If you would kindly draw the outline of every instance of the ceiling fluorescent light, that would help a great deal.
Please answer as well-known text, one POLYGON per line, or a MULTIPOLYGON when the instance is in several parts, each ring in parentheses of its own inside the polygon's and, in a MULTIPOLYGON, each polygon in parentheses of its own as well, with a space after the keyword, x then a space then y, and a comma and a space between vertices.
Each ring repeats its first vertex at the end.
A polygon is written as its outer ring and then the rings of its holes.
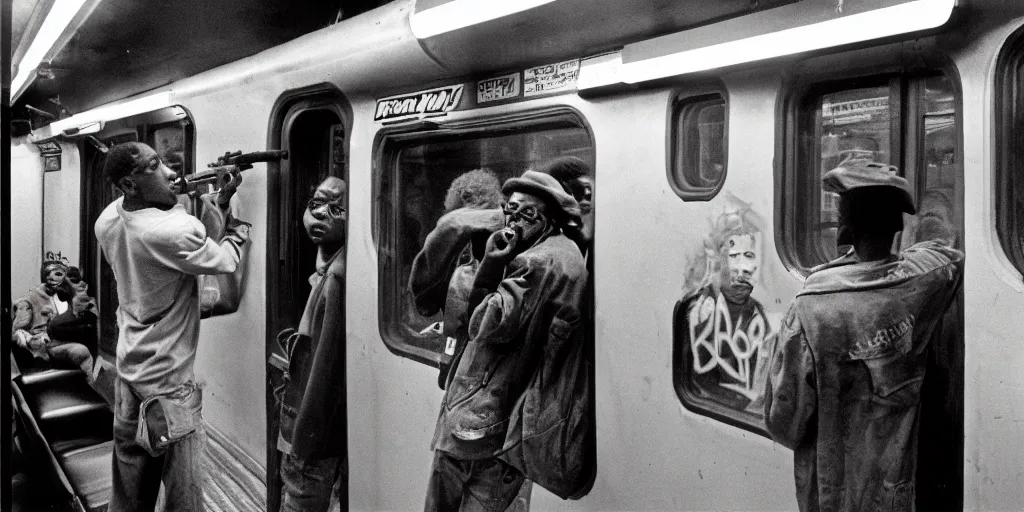
POLYGON ((595 56, 581 60, 580 69, 577 84, 577 89, 582 90, 614 84, 621 83, 621 75, 622 63, 621 50, 616 52, 595 56))
POLYGON ((51 7, 28 49, 18 64, 18 71, 11 83, 12 102, 19 97, 23 90, 29 83, 29 78, 34 75, 39 64, 70 24, 87 0, 56 0, 51 7))
POLYGON ((171 106, 171 91, 165 91, 117 104, 96 108, 50 124, 51 133, 59 133, 71 128, 82 128, 93 123, 111 121, 164 108, 171 106))
POLYGON ((554 0, 452 0, 446 3, 410 15, 410 25, 415 38, 424 39, 524 11, 556 1, 554 0))
POLYGON ((876 39, 934 28, 943 25, 951 16, 956 0, 917 0, 897 5, 845 16, 835 19, 748 38, 623 64, 622 77, 624 82, 633 83, 696 72, 876 39))

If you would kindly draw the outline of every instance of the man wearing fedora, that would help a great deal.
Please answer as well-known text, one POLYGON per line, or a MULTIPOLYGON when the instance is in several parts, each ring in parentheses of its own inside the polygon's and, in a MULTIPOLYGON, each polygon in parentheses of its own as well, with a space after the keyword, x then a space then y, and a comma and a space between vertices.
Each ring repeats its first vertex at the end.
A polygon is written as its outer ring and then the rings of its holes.
POLYGON ((845 255, 812 270, 785 317, 771 365, 764 406, 766 427, 777 442, 794 450, 794 469, 798 504, 802 511, 833 510, 914 511, 921 390, 932 336, 960 287, 964 255, 941 240, 921 241, 897 254, 891 253, 895 234, 903 229, 903 213, 916 213, 908 181, 896 174, 896 167, 863 161, 832 169, 823 178, 823 189, 840 194, 838 244, 853 246, 845 255))
POLYGON ((507 199, 503 207, 504 227, 489 236, 468 300, 468 342, 455 354, 432 445, 435 454, 426 499, 425 511, 503 511, 513 501, 526 477, 563 498, 575 497, 585 486, 592 468, 585 467, 585 440, 590 430, 589 385, 585 364, 580 310, 588 277, 584 259, 578 246, 564 235, 564 228, 580 224, 580 206, 552 176, 528 170, 520 177, 507 180, 501 188, 507 199))

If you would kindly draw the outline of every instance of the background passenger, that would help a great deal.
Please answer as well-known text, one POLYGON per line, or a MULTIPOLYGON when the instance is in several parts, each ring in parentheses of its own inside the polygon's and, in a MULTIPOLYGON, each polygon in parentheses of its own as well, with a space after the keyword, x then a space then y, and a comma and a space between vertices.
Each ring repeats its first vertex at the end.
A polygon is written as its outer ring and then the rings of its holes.
POLYGON ((566 236, 576 242, 585 256, 593 239, 594 229, 593 201, 594 183, 590 166, 582 159, 572 156, 562 156, 545 161, 537 166, 534 171, 550 175, 560 183, 565 191, 573 196, 578 202, 581 214, 582 221, 580 226, 568 226, 565 232, 566 236))
POLYGON ((66 314, 76 315, 72 305, 73 290, 67 281, 68 267, 59 261, 45 261, 41 269, 41 284, 22 297, 14 301, 14 322, 12 326, 12 339, 18 346, 26 349, 36 358, 70 365, 80 368, 85 374, 88 382, 92 384, 94 359, 88 348, 75 340, 55 335, 48 330, 54 320, 66 314))
POLYGON ((194 368, 200 325, 199 287, 197 275, 235 272, 248 239, 249 225, 234 218, 229 205, 242 176, 236 171, 222 177, 220 190, 215 194, 216 213, 225 219, 217 225, 223 233, 191 216, 178 201, 177 174, 165 166, 151 146, 131 141, 111 148, 107 154, 103 174, 125 194, 105 207, 95 224, 95 232, 104 257, 110 263, 117 285, 117 322, 119 331, 116 364, 112 487, 109 511, 153 511, 163 481, 167 510, 203 510, 203 464, 206 437, 201 410, 203 394, 195 381, 194 368))
MULTIPOLYGON (((446 194, 444 203, 446 212, 438 221, 434 230, 429 233, 421 250, 414 259, 408 286, 419 314, 430 317, 440 311, 444 313, 442 332, 445 339, 445 354, 454 358, 462 349, 468 339, 469 294, 489 236, 502 227, 503 215, 499 208, 503 198, 499 179, 490 170, 478 169, 462 174, 452 182, 446 194)), ((441 363, 437 384, 444 390, 449 375, 450 363, 441 363)))
POLYGON ((469 300, 471 316, 466 347, 453 361, 454 370, 442 403, 432 447, 435 451, 425 506, 426 511, 506 510, 527 477, 562 498, 571 497, 589 482, 591 471, 585 466, 585 442, 590 431, 589 386, 580 326, 582 301, 587 282, 586 266, 578 247, 561 233, 564 226, 579 219, 579 206, 552 176, 528 170, 522 177, 507 180, 502 191, 510 196, 504 209, 505 228, 489 236, 469 300))
POLYGON ((921 391, 932 335, 958 291, 963 269, 963 254, 947 246, 945 240, 920 242, 895 255, 890 252, 895 234, 903 228, 902 212, 915 213, 909 183, 895 173, 895 167, 872 163, 855 163, 829 171, 823 178, 823 189, 840 194, 838 244, 852 244, 852 251, 813 270, 786 315, 771 366, 764 407, 767 427, 775 441, 794 450, 794 470, 800 510, 914 510, 921 391))
POLYGON ((336 480, 341 477, 339 501, 347 511, 347 432, 345 304, 347 183, 338 177, 328 177, 320 183, 307 205, 302 220, 308 236, 317 247, 316 272, 308 278, 312 288, 297 329, 287 329, 278 336, 289 363, 284 383, 277 393, 280 404, 280 431, 276 446, 282 452, 281 479, 283 488, 280 512, 326 512, 330 504, 331 491, 336 480))

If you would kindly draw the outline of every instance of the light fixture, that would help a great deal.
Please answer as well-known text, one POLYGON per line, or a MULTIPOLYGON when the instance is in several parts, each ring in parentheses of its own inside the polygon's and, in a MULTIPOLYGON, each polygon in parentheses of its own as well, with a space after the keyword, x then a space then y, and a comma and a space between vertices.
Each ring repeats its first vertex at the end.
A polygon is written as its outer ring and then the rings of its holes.
POLYGON ((80 129, 98 122, 103 122, 115 120, 164 108, 171 106, 171 90, 157 93, 120 103, 99 107, 50 124, 51 133, 59 133, 69 129, 76 128, 80 129))
POLYGON ((622 62, 621 50, 614 52, 595 56, 581 60, 579 73, 577 83, 577 89, 582 90, 614 84, 622 82, 621 76, 622 62))
POLYGON ((628 84, 701 71, 882 38, 939 27, 948 21, 957 0, 916 0, 900 4, 747 38, 622 64, 621 79, 628 84))
POLYGON ((39 64, 70 24, 87 0, 56 0, 51 7, 28 49, 23 56, 18 64, 18 71, 11 83, 12 102, 18 98, 28 84, 36 69, 39 64))
POLYGON ((452 0, 448 2, 410 15, 410 25, 412 33, 419 39, 423 39, 524 11, 553 2, 556 0, 452 0))

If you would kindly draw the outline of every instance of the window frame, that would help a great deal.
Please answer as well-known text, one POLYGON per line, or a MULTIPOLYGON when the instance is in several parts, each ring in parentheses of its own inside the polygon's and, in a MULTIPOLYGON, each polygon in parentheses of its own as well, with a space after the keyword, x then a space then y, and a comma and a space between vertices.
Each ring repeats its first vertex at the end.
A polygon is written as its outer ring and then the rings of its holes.
MULTIPOLYGON (((785 100, 780 102, 777 133, 782 135, 777 142, 782 158, 776 158, 775 187, 775 212, 776 249, 785 267, 804 279, 816 265, 830 260, 816 236, 807 230, 802 214, 820 212, 820 187, 815 190, 811 205, 799 206, 799 192, 806 192, 811 177, 806 170, 809 162, 815 166, 820 164, 808 159, 814 156, 800 139, 809 122, 820 127, 820 122, 810 121, 806 105, 826 94, 861 88, 888 86, 890 93, 890 154, 899 156, 890 163, 899 168, 901 176, 909 181, 916 195, 923 185, 920 181, 924 174, 917 172, 923 156, 917 146, 924 132, 916 101, 918 97, 909 98, 915 85, 932 76, 943 76, 949 79, 955 94, 956 153, 963 167, 963 131, 962 114, 963 96, 959 73, 951 63, 926 59, 919 68, 899 68, 863 69, 854 74, 819 73, 797 78, 785 93, 785 100), (803 261, 810 252, 809 247, 823 261, 808 265, 803 261)), ((963 218, 957 218, 959 225, 963 226, 963 218)))
POLYGON ((1015 120, 1024 117, 1024 70, 1024 27, 1020 27, 1010 35, 1000 51, 996 63, 994 104, 995 128, 994 196, 994 220, 998 243, 1009 262, 1020 275, 1024 275, 1024 224, 1011 215, 1014 202, 1013 191, 1010 186, 1010 174, 1024 163, 1024 147, 1017 146, 1015 151, 1013 132, 1015 120))
POLYGON ((667 137, 666 178, 673 192, 684 201, 709 201, 718 195, 728 177, 729 133, 729 122, 730 116, 729 97, 724 87, 719 86, 702 89, 681 91, 672 96, 669 106, 667 137), (699 111, 696 107, 717 97, 721 99, 724 110, 723 125, 723 167, 722 176, 713 187, 696 187, 686 182, 684 166, 686 162, 680 161, 680 149, 685 150, 690 138, 687 133, 680 133, 681 127, 685 122, 687 115, 699 111))
MULTIPOLYGON (((377 250, 378 281, 377 285, 378 331, 386 347, 394 354, 435 368, 451 360, 451 356, 411 343, 397 331, 398 324, 388 325, 390 314, 384 314, 385 309, 396 307, 385 299, 386 288, 395 288, 384 260, 394 257, 387 255, 397 253, 397 239, 385 235, 395 231, 397 216, 388 210, 388 206, 397 203, 398 188, 386 192, 384 181, 396 181, 397 163, 401 147, 412 140, 479 136, 483 139, 487 134, 500 135, 517 131, 541 131, 545 129, 572 127, 583 128, 591 143, 595 164, 593 171, 596 175, 596 138, 583 113, 567 104, 521 111, 445 121, 427 119, 383 127, 376 133, 373 148, 373 207, 371 220, 373 243, 377 250)), ((408 276, 400 280, 403 287, 408 276)))

